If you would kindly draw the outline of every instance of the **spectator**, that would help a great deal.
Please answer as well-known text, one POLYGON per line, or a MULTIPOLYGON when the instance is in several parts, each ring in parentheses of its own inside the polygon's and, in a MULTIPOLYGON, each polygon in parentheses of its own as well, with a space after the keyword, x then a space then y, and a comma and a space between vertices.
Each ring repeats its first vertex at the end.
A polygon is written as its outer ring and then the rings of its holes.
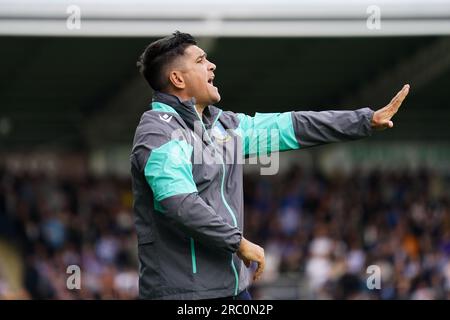
MULTIPOLYGON (((374 170, 366 173, 356 170, 348 175, 325 176, 314 170, 303 171, 301 167, 294 167, 283 175, 264 177, 248 174, 244 177, 246 224, 247 237, 264 246, 266 250, 267 268, 263 279, 264 287, 275 281, 284 273, 303 275, 308 279, 307 297, 322 299, 450 299, 450 178, 424 170, 409 172, 394 172, 374 170), (381 290, 370 291, 366 286, 366 268, 374 263, 382 270, 381 290)), ((138 276, 137 271, 136 238, 133 225, 129 178, 79 176, 71 179, 56 176, 49 177, 42 174, 20 173, 12 174, 0 169, 0 235, 20 245, 24 256, 23 289, 14 293, 0 271, 0 298, 75 299, 136 299, 138 276), (81 270, 81 290, 67 290, 67 265, 78 265, 81 270)))

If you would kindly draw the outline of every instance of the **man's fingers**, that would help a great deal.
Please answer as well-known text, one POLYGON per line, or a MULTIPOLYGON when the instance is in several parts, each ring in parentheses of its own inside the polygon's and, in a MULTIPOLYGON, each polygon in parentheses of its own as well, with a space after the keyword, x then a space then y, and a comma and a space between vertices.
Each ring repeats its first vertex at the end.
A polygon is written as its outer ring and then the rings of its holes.
POLYGON ((402 96, 404 100, 404 97, 408 94, 410 86, 408 85, 410 84, 407 84, 402 87, 402 88, 391 100, 391 104, 397 101, 398 101, 402 96))
POLYGON ((262 263, 258 263, 258 266, 256 271, 255 272, 253 279, 255 281, 259 279, 262 273, 263 269, 262 263))
POLYGON ((408 95, 410 87, 408 83, 407 85, 404 85, 403 87, 391 101, 390 103, 390 107, 394 110, 392 110, 394 113, 397 112, 398 108, 399 108, 406 97, 408 95))
POLYGON ((410 88, 409 84, 405 85, 404 86, 400 92, 400 94, 396 102, 396 106, 398 110, 398 108, 404 100, 408 94, 409 92, 409 88, 410 88))
POLYGON ((403 90, 403 88, 398 92, 397 93, 391 100, 389 104, 390 105, 394 104, 397 100, 403 90))
POLYGON ((254 280, 258 280, 263 272, 265 267, 265 261, 263 257, 262 260, 258 262, 258 266, 253 278, 254 280))
POLYGON ((391 119, 397 112, 402 103, 408 94, 410 87, 407 83, 396 95, 391 101, 391 102, 384 107, 376 111, 375 112, 371 121, 371 127, 378 130, 382 130, 388 128, 393 128, 393 123, 391 119))

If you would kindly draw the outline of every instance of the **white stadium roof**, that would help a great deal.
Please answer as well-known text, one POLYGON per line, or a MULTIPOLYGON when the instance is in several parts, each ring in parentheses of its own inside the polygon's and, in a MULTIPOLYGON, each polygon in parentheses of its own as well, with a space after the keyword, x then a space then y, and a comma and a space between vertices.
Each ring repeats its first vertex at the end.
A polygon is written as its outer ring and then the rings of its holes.
POLYGON ((65 36, 132 36, 141 37, 166 35, 177 29, 200 36, 228 36, 232 37, 253 36, 260 37, 355 36, 450 35, 450 0, 355 0, 351 1, 321 0, 191 0, 10 0, 0 0, 0 35, 65 36), (375 20, 379 16, 379 25, 375 20))

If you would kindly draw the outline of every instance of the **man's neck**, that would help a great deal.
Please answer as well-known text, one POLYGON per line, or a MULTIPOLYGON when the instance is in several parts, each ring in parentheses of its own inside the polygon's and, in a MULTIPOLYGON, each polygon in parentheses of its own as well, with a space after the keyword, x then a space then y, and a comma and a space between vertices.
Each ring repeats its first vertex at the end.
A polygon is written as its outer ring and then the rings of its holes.
POLYGON ((202 115, 205 108, 205 106, 196 104, 195 107, 200 118, 202 118, 202 115))
MULTIPOLYGON (((177 93, 169 91, 167 93, 178 97, 180 100, 181 101, 185 101, 190 99, 189 97, 182 94, 177 93)), ((195 106, 196 110, 200 117, 201 118, 202 118, 203 112, 206 106, 197 104, 195 106)))

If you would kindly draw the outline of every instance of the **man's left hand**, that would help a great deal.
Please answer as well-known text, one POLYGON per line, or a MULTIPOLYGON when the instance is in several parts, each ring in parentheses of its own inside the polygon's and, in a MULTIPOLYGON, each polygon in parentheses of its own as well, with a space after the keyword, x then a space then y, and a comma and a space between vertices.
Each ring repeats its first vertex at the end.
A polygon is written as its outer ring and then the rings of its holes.
POLYGON ((378 130, 383 130, 387 128, 393 128, 393 122, 391 121, 392 117, 396 114, 406 96, 408 95, 410 86, 407 83, 397 94, 390 102, 389 104, 373 113, 374 114, 371 123, 372 128, 378 130))

